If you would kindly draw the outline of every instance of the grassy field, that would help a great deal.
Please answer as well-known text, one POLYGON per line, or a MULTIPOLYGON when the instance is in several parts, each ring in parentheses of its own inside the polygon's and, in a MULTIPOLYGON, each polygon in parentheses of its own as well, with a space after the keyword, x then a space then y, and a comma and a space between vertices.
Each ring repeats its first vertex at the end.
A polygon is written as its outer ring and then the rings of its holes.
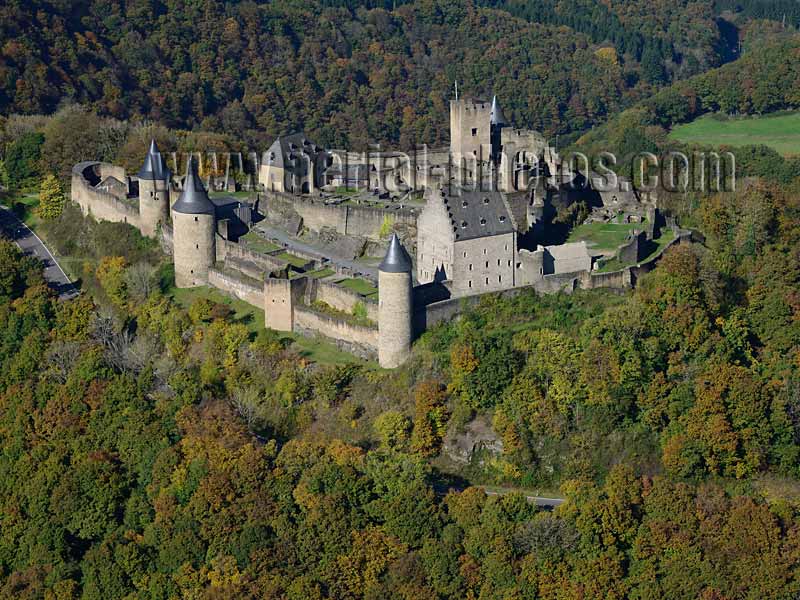
POLYGON ((8 207, 13 209, 17 217, 24 222, 32 230, 36 230, 40 220, 35 210, 39 202, 39 194, 31 192, 22 192, 19 191, 15 192, 5 193, 0 196, 0 201, 8 207))
POLYGON ((624 243, 630 231, 634 229, 642 229, 644 225, 640 223, 623 224, 611 223, 591 223, 589 224, 583 224, 575 228, 571 233, 567 241, 572 242, 586 241, 588 246, 591 250, 602 251, 611 251, 616 249, 620 245, 624 243))
POLYGON ((690 123, 674 127, 668 136, 672 139, 686 143, 693 143, 717 146, 721 145, 740 146, 754 144, 763 144, 771 147, 783 155, 800 155, 800 112, 769 116, 754 116, 743 118, 733 118, 726 120, 718 120, 709 115, 704 116, 690 123))

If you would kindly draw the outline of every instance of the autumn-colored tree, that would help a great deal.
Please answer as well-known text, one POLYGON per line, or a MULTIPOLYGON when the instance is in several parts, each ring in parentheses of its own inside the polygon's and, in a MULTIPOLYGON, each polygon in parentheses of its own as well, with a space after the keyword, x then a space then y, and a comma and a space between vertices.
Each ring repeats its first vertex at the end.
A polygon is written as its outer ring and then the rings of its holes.
POLYGON ((61 184, 57 177, 49 173, 42 181, 40 188, 39 201, 37 212, 42 219, 55 219, 61 216, 63 210, 65 199, 64 192, 61 184))
POLYGON ((120 307, 124 306, 128 298, 127 291, 127 282, 125 276, 125 271, 127 264, 125 258, 118 256, 109 256, 101 259, 96 269, 95 274, 100 285, 107 296, 115 305, 120 307))
POLYGON ((419 384, 415 391, 415 404, 414 427, 411 440, 411 446, 414 451, 428 456, 436 454, 439 450, 446 429, 449 413, 446 404, 446 393, 443 385, 437 381, 426 381, 419 384))

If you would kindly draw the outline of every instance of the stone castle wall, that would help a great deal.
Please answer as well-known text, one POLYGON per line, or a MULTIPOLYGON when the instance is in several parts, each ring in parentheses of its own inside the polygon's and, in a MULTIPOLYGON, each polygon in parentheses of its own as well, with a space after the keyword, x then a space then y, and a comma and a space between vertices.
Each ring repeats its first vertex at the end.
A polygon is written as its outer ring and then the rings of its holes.
MULTIPOLYGON (((84 215, 92 215, 95 219, 116 222, 125 222, 140 230, 140 219, 138 207, 133 204, 119 199, 109 193, 96 189, 92 181, 99 181, 103 175, 112 174, 116 177, 119 173, 116 169, 121 169, 108 164, 93 161, 79 163, 73 167, 71 177, 71 200, 79 205, 84 215)), ((122 181, 126 181, 123 168, 122 173, 122 181)))
POLYGON ((217 288, 262 310, 264 306, 264 288, 243 278, 237 277, 233 274, 216 268, 211 268, 208 272, 208 282, 210 286, 217 288))
POLYGON ((416 226, 416 212, 406 208, 389 209, 376 207, 341 204, 325 204, 322 200, 270 191, 265 192, 266 218, 272 222, 284 225, 291 233, 295 233, 302 221, 302 226, 318 232, 324 228, 331 228, 341 234, 357 237, 365 237, 378 241, 380 240, 380 232, 386 218, 393 224, 416 226))
POLYGON ((321 301, 338 310, 349 313, 352 313, 355 306, 360 303, 366 308, 367 316, 370 320, 377 322, 378 318, 378 305, 376 301, 368 299, 353 291, 338 285, 317 280, 309 280, 306 289, 305 297, 307 304, 311 304, 315 301, 321 301))
POLYGON ((377 355, 378 343, 378 329, 351 324, 335 317, 319 313, 303 306, 296 306, 294 312, 294 331, 301 334, 306 334, 310 332, 316 333, 337 342, 344 342, 350 346, 348 349, 358 355, 367 358, 372 358, 377 355))
POLYGON ((278 258, 269 254, 258 252, 251 250, 244 244, 230 241, 218 237, 217 252, 216 258, 218 262, 233 260, 234 261, 244 261, 249 262, 255 265, 265 273, 282 270, 288 265, 287 261, 278 258))

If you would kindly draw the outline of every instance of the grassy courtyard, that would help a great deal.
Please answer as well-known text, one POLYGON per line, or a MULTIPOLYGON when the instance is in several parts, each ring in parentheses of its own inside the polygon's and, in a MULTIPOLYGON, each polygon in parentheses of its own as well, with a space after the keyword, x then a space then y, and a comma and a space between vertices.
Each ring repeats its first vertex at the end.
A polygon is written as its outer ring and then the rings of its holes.
POLYGON ((592 223, 588 224, 583 224, 575 228, 571 233, 567 241, 572 242, 586 241, 588 248, 593 251, 607 252, 616 250, 617 247, 624 243, 629 233, 635 229, 643 229, 646 224, 640 223, 592 223))
POLYGON ((280 249, 281 247, 259 235, 255 229, 251 229, 248 233, 241 237, 246 243, 249 248, 256 252, 265 253, 271 252, 280 249))
MULTIPOLYGON (((670 229, 666 228, 662 230, 661 236, 653 241, 655 245, 650 253, 639 262, 643 263, 650 260, 665 248, 665 246, 674 240, 675 236, 674 232, 670 229)), ((618 258, 615 257, 603 263, 598 272, 603 273, 616 271, 630 265, 622 262, 618 258)))
POLYGON ((306 259, 297 256, 288 252, 283 252, 276 255, 274 257, 285 261, 294 267, 300 269, 304 268, 309 261, 306 259))
POLYGON ((710 115, 703 116, 692 122, 674 127, 668 137, 681 142, 718 146, 722 145, 737 146, 756 144, 768 145, 783 155, 800 155, 800 111, 795 113, 766 116, 755 116, 722 120, 710 115))
POLYGON ((339 285, 355 292, 363 296, 371 298, 377 298, 378 289, 365 279, 357 278, 347 278, 336 282, 339 285))

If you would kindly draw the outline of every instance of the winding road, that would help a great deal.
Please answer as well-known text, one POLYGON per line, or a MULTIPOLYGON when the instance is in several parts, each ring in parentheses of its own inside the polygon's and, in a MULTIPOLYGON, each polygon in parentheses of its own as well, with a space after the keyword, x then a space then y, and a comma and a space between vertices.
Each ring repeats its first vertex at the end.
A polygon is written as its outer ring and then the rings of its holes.
POLYGON ((35 257, 42 261, 44 268, 44 276, 50 286, 57 292, 60 299, 64 300, 73 298, 80 293, 63 270, 53 255, 38 236, 16 217, 8 207, 0 204, 0 226, 5 236, 14 241, 24 253, 35 257))

